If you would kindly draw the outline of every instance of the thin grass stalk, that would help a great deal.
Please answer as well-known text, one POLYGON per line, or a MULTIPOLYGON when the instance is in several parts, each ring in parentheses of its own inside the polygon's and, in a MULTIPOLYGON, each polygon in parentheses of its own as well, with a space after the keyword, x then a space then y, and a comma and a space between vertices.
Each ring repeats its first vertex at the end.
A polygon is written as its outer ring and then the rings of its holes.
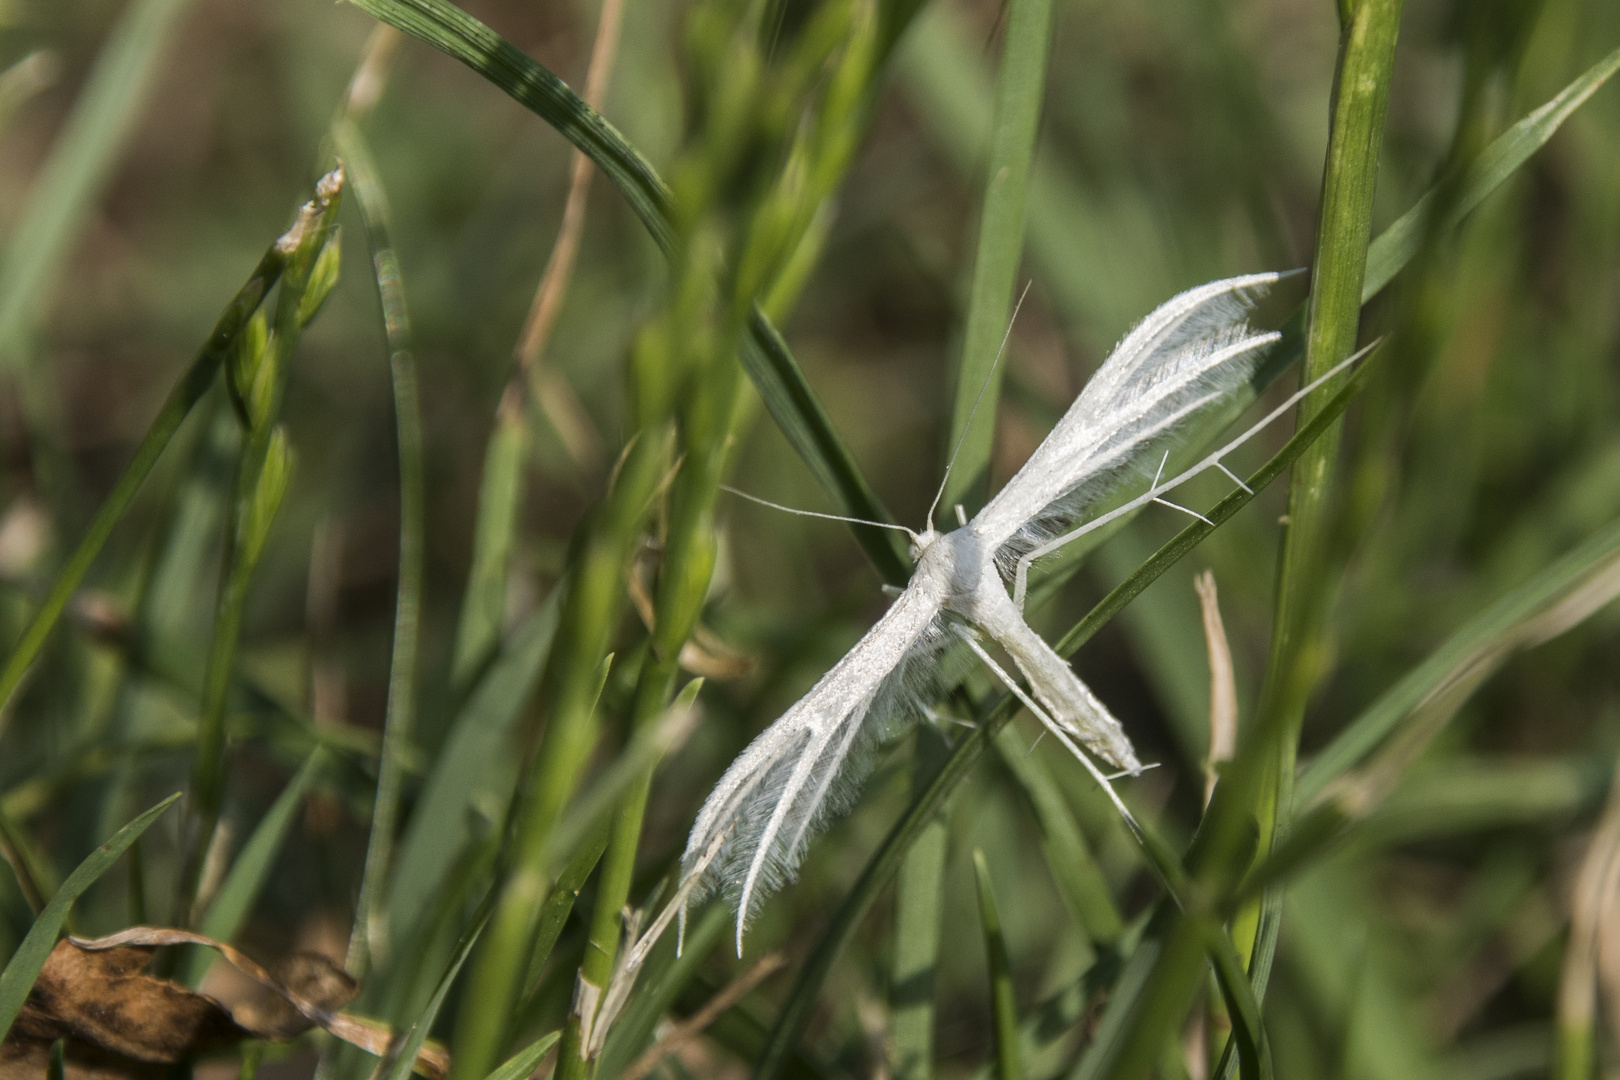
POLYGON ((592 710, 599 685, 597 673, 624 604, 623 577, 667 459, 667 435, 656 429, 642 431, 625 451, 606 501, 584 522, 557 636, 539 695, 547 726, 532 768, 528 769, 513 811, 511 853, 492 920, 473 958, 456 1023, 451 1080, 481 1080, 496 1065, 504 1049, 511 1010, 520 999, 538 920, 552 885, 545 863, 548 838, 577 782, 597 733, 592 710))
POLYGON ((947 510, 956 503, 971 503, 970 513, 984 500, 1000 391, 1005 368, 998 363, 1006 337, 1015 281, 1025 242, 1025 207, 1044 94, 1052 24, 1051 0, 1010 0, 1006 10, 1006 35, 996 87, 987 172, 946 453, 956 455, 940 504, 947 510))
POLYGON ((220 588, 205 672, 185 830, 187 855, 182 861, 176 904, 180 906, 178 922, 189 925, 196 917, 204 859, 218 823, 225 781, 226 735, 225 717, 242 618, 252 577, 285 485, 288 466, 285 436, 276 422, 291 360, 306 317, 306 294, 318 257, 330 239, 344 178, 341 166, 319 181, 316 200, 307 205, 301 216, 303 226, 290 250, 277 297, 273 337, 257 362, 260 389, 243 388, 253 399, 242 405, 244 418, 251 426, 241 452, 226 515, 220 588))
POLYGON ((360 978, 369 970, 376 955, 386 950, 389 938, 383 892, 391 867, 402 780, 401 755, 411 743, 415 717, 425 535, 424 449, 413 337, 397 256, 390 237, 388 203, 363 136, 352 123, 340 122, 335 129, 336 141, 346 161, 356 202, 366 229, 384 321, 395 410, 399 495, 399 562, 392 651, 379 771, 370 831, 346 965, 350 973, 360 978))
POLYGON ((989 871, 982 850, 974 849, 973 858, 981 923, 987 954, 997 1066, 996 1075, 999 1080, 1023 1080, 1023 1071, 1019 1039, 1019 1031, 1011 968, 989 871))
MULTIPOLYGON (((1336 423, 1303 455, 1293 470, 1279 570, 1271 649, 1250 745, 1240 754, 1228 798, 1218 788, 1207 821, 1207 844, 1198 857, 1201 876, 1220 891, 1232 889, 1243 872, 1250 816, 1260 821, 1262 851, 1278 843, 1291 813, 1299 733, 1310 693, 1325 671, 1328 649, 1328 615, 1337 581, 1325 564, 1340 428, 1336 423)), ((1356 344, 1371 231, 1372 208, 1403 0, 1360 0, 1341 6, 1341 36, 1306 326, 1302 380, 1314 379, 1351 354, 1356 344)), ((1250 977, 1262 993, 1269 974, 1281 914, 1280 894, 1273 892, 1251 916, 1241 916, 1232 931, 1239 950, 1249 953, 1250 977)), ((1301 424, 1319 415, 1332 385, 1309 395, 1300 405, 1301 424)), ((1197 980, 1190 971, 1186 978, 1189 999, 1197 980)))

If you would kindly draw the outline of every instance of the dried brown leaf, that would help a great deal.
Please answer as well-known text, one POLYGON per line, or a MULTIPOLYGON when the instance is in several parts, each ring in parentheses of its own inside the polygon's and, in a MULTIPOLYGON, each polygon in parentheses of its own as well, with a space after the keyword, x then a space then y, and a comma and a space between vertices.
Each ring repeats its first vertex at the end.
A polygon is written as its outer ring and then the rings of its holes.
MULTIPOLYGON (((198 934, 175 929, 136 927, 97 940, 65 939, 54 948, 0 1053, 0 1080, 27 1080, 43 1075, 50 1043, 63 1038, 77 1077, 157 1077, 176 1063, 223 1050, 248 1039, 287 1040, 316 1027, 381 1057, 396 1039, 389 1026, 339 1012, 358 992, 358 984, 329 958, 313 953, 294 953, 269 970, 230 946, 198 934), (267 993, 232 1005, 142 972, 158 947, 193 943, 218 951, 229 964, 267 993)), ((431 1080, 442 1080, 450 1062, 441 1047, 423 1047, 415 1070, 431 1080)))

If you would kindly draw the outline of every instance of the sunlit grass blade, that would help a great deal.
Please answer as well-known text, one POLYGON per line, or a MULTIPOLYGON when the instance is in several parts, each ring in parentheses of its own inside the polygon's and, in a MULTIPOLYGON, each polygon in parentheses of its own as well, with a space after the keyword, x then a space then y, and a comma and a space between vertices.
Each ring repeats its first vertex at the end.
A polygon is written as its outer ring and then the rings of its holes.
MULTIPOLYGON (((672 248, 668 187, 639 153, 560 79, 482 23, 443 0, 351 0, 368 13, 465 63, 547 122, 584 152, 620 189, 666 255, 672 248)), ((773 417, 835 503, 839 513, 872 521, 892 521, 834 428, 780 335, 756 306, 750 314, 741 360, 773 417)), ((909 574, 908 563, 892 531, 853 526, 854 534, 887 581, 901 584, 909 574)))
POLYGON ((51 951, 75 901, 116 862, 120 855, 146 831, 164 811, 182 796, 177 792, 132 820, 86 858, 63 883, 51 901, 35 920, 28 933, 0 974, 0 1042, 3 1042, 51 951))
POLYGON ((18 343, 50 291, 93 204, 99 196, 137 119, 173 27, 189 0, 134 0, 125 6, 98 57, 94 69, 46 163, 34 181, 26 203, 0 258, 0 366, 15 365, 19 360, 18 343))
POLYGON ((972 503, 972 511, 984 497, 1004 366, 999 364, 1007 335, 1015 283, 1025 242, 1025 206, 1045 90, 1052 24, 1051 0, 1011 0, 1006 9, 1006 32, 997 79, 977 243, 962 337, 946 451, 953 459, 941 502, 947 510, 957 503, 972 503))
MULTIPOLYGON (((273 803, 241 850, 199 923, 198 932, 214 939, 228 942, 235 938, 268 880, 276 859, 280 856, 296 812, 323 766, 324 750, 317 748, 273 803)), ((212 962, 212 953, 198 948, 188 950, 188 957, 176 979, 184 985, 196 987, 212 962)))
POLYGON ((1020 1050, 1019 1031, 1011 969, 991 878, 982 851, 976 849, 973 854, 981 927, 987 952, 998 1080, 1023 1080, 1024 1074, 1020 1050))

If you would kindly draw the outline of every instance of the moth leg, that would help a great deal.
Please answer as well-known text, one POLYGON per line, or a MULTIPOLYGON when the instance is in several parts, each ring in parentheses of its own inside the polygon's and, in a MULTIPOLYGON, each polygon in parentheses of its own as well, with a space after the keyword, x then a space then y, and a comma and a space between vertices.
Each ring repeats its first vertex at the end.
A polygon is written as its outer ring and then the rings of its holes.
POLYGON ((1139 837, 1143 831, 1110 782, 1111 778, 1103 773, 1083 750, 1072 741, 1060 725, 1020 687, 1016 680, 989 655, 969 631, 959 626, 956 631, 985 665, 1007 686, 1010 691, 1037 719, 1049 731, 1077 758, 1107 795, 1125 822, 1139 837))

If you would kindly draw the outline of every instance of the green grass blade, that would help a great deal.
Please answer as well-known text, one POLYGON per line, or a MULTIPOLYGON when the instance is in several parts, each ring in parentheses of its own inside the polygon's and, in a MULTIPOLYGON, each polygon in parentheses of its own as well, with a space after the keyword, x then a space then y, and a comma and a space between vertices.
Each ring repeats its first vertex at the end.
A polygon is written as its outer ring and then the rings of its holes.
POLYGON ((1106 947, 1117 943, 1125 926, 1107 886, 1056 780, 1042 760, 1029 752, 1013 728, 1007 726, 994 739, 1002 761, 1027 795, 1040 827, 1042 846, 1048 866, 1061 894, 1093 943, 1106 947))
POLYGON ((544 669, 557 628, 563 585, 559 585, 512 637, 504 652, 486 671, 455 718, 445 742, 418 797, 399 849, 390 891, 389 924, 404 933, 416 924, 469 835, 467 817, 473 797, 488 784, 488 776, 544 669))
POLYGON ((164 811, 182 796, 177 792, 132 820, 79 864, 36 919, 23 941, 0 974, 0 1042, 4 1041, 52 949, 74 903, 164 811))
POLYGON ((429 1000, 407 1030, 404 1038, 394 1055, 387 1073, 387 1080, 409 1080, 414 1070, 418 1054, 454 982, 483 932, 493 911, 497 890, 491 886, 458 944, 453 959, 440 978, 429 1000))
POLYGON ((334 126, 335 141, 345 157, 356 202, 366 226, 389 352, 396 432, 399 494, 399 560, 393 637, 381 763, 348 965, 358 975, 369 969, 372 952, 387 941, 389 929, 384 894, 393 854, 402 780, 401 753, 411 743, 416 714, 417 668, 422 599, 425 528, 424 448, 413 335, 398 259, 391 239, 387 195, 377 175, 366 143, 355 125, 343 120, 334 126))
POLYGON ((997 1062, 998 1080, 1022 1080, 1024 1074, 1020 1051, 1019 1030, 1011 969, 989 871, 982 852, 976 849, 973 854, 981 923, 987 953, 997 1062))
MULTIPOLYGON (((350 0, 367 13, 419 39, 472 68, 558 130, 595 163, 618 186, 662 250, 669 254, 673 238, 667 186, 640 154, 560 79, 479 21, 442 0, 350 0)), ((751 311, 741 360, 773 417, 835 503, 839 513, 871 521, 892 522, 839 437, 784 341, 757 306, 751 311)), ((852 526, 857 540, 889 583, 903 583, 909 575, 909 562, 893 531, 852 526)))
POLYGON ((528 428, 523 412, 522 395, 509 389, 502 399, 486 449, 473 536, 473 555, 453 648, 451 685, 464 688, 489 659, 498 651, 505 618, 508 567, 521 504, 528 445, 528 428))
POLYGON ((1233 1026, 1232 1038, 1237 1050, 1240 1075, 1245 1080, 1270 1080, 1273 1075, 1270 1049, 1260 1008, 1247 974, 1224 927, 1206 916, 1199 919, 1203 932, 1205 951, 1210 960, 1233 1026))
POLYGON ((545 965, 549 958, 584 885, 601 858, 611 836, 611 822, 605 820, 598 823, 580 844, 560 872, 555 885, 542 910, 536 927, 535 942, 524 981, 525 991, 524 1003, 515 1011, 520 1015, 526 1014, 541 985, 545 965))
MULTIPOLYGON (((1544 104, 1517 122, 1480 152, 1448 213, 1445 228, 1454 227, 1553 137, 1565 121, 1620 69, 1620 49, 1616 49, 1544 104)), ((1439 191, 1431 190, 1378 237, 1369 248, 1363 292, 1363 302, 1378 294, 1417 253, 1422 243, 1426 217, 1433 211, 1439 191)))
MULTIPOLYGON (((936 814, 919 835, 899 867, 896 884, 893 971, 890 989, 890 1060, 895 1080, 927 1080, 933 1073, 936 968, 940 951, 944 900, 944 876, 949 834, 948 822, 943 814, 936 814)), ((913 796, 920 793, 949 752, 942 737, 928 726, 917 729, 911 784, 913 796)))
POLYGON ((18 337, 26 332, 53 285, 92 206, 108 180, 121 149, 134 128, 171 30, 189 0, 131 0, 122 11, 66 124, 31 191, 0 262, 0 366, 14 366, 19 359, 18 337))
POLYGON ((1006 11, 1007 29, 997 81, 986 178, 946 452, 954 456, 941 503, 947 509, 958 503, 983 501, 1004 366, 998 363, 1006 339, 1015 283, 1025 241, 1025 207, 1045 88, 1052 24, 1051 0, 1011 0, 1006 11))
POLYGON ((235 345, 238 335, 282 273, 287 257, 280 239, 267 250, 242 287, 228 303, 196 359, 169 394, 126 469, 107 496, 66 565, 61 570, 0 671, 0 732, 13 711, 6 707, 109 536, 135 499, 137 492, 191 410, 212 384, 215 374, 235 345))
POLYGON ((1303 769, 1295 792, 1302 803, 1316 799, 1331 781, 1349 771, 1397 729, 1403 719, 1465 679, 1474 685, 1520 647, 1540 639, 1535 625, 1544 616, 1571 600, 1591 602, 1616 585, 1612 580, 1620 571, 1620 522, 1615 522, 1482 611, 1353 720, 1303 769))
MULTIPOLYGON (((198 932, 216 940, 229 942, 234 939, 261 893, 289 832, 296 812, 324 764, 324 749, 317 747, 267 811, 236 859, 199 923, 198 932)), ((213 954, 200 948, 188 950, 188 958, 177 977, 182 985, 197 987, 210 965, 213 954)))
POLYGON ((511 1056, 508 1060, 489 1074, 485 1080, 528 1080, 546 1056, 559 1041, 561 1034, 561 1030, 548 1033, 511 1056))
POLYGON ((366 13, 426 43, 467 65, 547 122, 585 154, 618 186, 659 246, 668 252, 674 240, 669 218, 670 194, 667 186, 648 163, 617 130, 560 79, 480 21, 444 0, 349 0, 366 13))

